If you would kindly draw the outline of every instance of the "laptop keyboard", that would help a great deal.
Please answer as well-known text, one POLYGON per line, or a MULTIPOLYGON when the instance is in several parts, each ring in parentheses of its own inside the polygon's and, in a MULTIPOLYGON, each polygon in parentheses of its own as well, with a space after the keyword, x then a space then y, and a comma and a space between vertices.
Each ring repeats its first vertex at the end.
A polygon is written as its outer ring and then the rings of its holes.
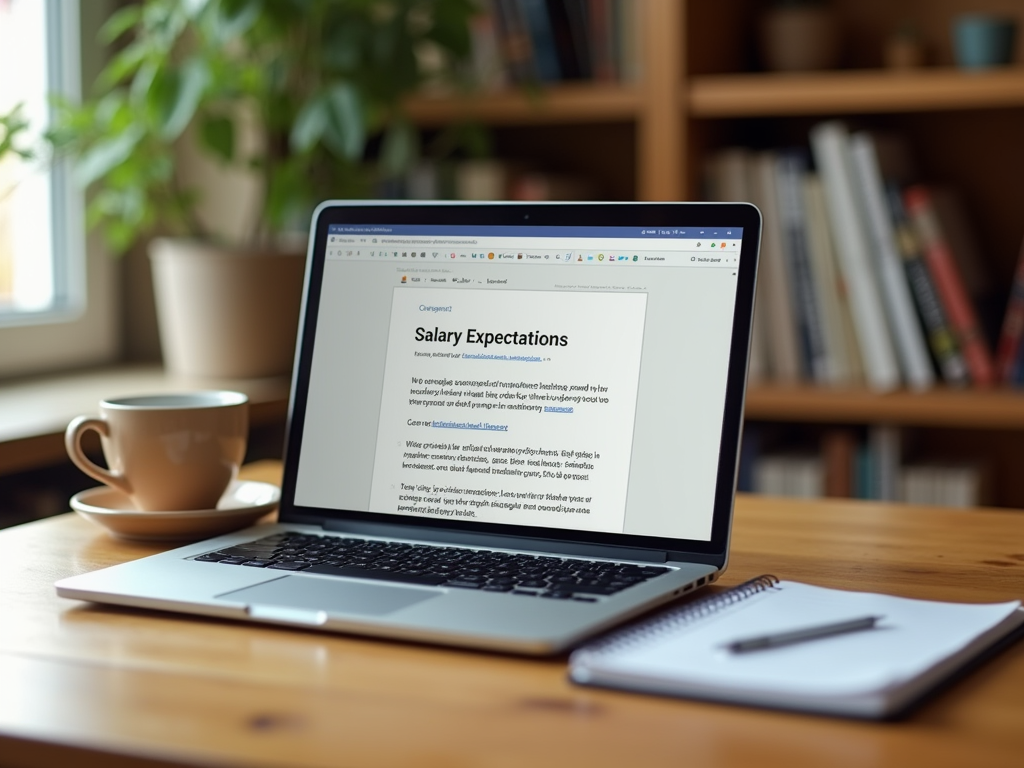
POLYGON ((433 586, 439 586, 591 602, 668 572, 668 567, 523 554, 464 548, 285 532, 199 556, 194 560, 228 565, 359 578, 433 586))

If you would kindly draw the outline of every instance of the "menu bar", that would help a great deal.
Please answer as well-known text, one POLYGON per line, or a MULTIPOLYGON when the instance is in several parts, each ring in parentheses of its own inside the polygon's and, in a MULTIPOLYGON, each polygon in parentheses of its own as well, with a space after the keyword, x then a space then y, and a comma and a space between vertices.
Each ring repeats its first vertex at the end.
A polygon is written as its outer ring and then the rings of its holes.
POLYGON ((474 250, 470 249, 404 250, 353 247, 349 244, 327 247, 328 260, 392 262, 403 265, 469 263, 484 264, 547 264, 608 266, 706 266, 735 267, 738 263, 740 250, 739 243, 720 240, 695 240, 672 251, 626 251, 607 249, 592 249, 474 250))

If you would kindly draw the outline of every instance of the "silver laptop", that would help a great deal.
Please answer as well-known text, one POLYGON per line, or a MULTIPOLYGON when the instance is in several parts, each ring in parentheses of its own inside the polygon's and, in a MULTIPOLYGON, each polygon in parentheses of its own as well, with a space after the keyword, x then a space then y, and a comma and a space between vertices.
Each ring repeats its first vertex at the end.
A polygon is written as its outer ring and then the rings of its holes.
POLYGON ((746 204, 620 203, 569 204, 326 202, 312 221, 301 326, 292 388, 279 524, 252 528, 56 583, 62 597, 276 624, 536 654, 558 652, 614 624, 715 580, 726 567, 740 440, 760 226, 758 210, 746 204))

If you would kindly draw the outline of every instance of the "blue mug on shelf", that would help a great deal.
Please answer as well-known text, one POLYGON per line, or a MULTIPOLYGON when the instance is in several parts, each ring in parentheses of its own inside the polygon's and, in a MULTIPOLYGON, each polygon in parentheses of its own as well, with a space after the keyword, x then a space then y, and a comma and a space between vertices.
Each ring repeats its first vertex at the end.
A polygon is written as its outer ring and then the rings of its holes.
POLYGON ((981 14, 967 14, 956 17, 953 22, 953 39, 956 62, 963 69, 980 69, 1008 64, 1012 61, 1016 29, 1016 23, 1013 18, 995 15, 981 14))

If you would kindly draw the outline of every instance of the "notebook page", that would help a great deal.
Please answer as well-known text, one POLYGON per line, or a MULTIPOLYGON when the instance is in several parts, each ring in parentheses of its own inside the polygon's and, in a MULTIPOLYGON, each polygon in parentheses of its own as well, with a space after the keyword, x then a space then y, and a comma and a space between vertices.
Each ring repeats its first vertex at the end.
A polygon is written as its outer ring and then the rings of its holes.
POLYGON ((693 686, 726 690, 818 696, 849 696, 882 690, 913 678, 940 662, 1010 615, 1020 605, 1019 601, 999 604, 970 605, 914 600, 877 594, 841 591, 786 581, 673 632, 667 632, 588 661, 592 668, 615 674, 671 680, 693 686), (871 615, 884 616, 875 629, 833 636, 767 650, 736 654, 724 648, 728 642, 863 617, 871 615))

